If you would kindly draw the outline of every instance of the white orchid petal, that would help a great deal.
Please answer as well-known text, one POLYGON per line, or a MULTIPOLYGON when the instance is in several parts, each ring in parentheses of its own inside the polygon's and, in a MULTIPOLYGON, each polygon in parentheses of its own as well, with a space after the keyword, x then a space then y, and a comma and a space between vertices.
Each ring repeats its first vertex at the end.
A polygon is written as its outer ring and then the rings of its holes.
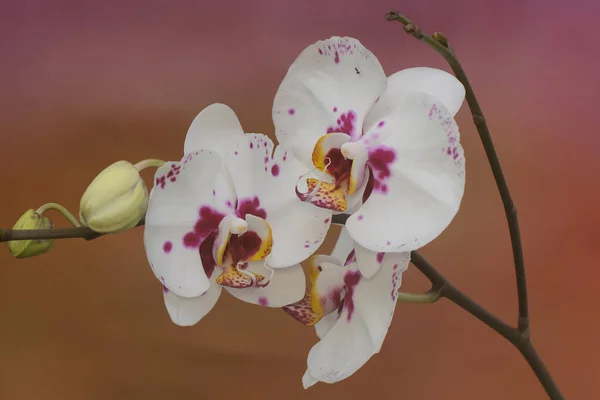
POLYGON ((374 181, 373 191, 362 207, 348 219, 346 226, 352 238, 362 246, 373 251, 412 251, 425 245, 438 236, 450 223, 458 211, 464 191, 465 179, 465 161, 460 143, 458 127, 452 116, 439 101, 424 93, 411 93, 405 97, 402 103, 396 110, 396 125, 382 144, 369 149, 374 181))
POLYGON ((374 276, 379 270, 384 260, 385 255, 392 253, 375 252, 367 249, 363 247, 357 243, 355 243, 354 247, 356 259, 356 263, 358 264, 358 268, 363 276, 368 279, 374 276))
POLYGON ((324 337, 335 324, 337 322, 338 316, 337 312, 333 312, 321 318, 321 320, 314 325, 317 336, 321 339, 324 337))
POLYGON ((328 383, 333 383, 345 379, 354 373, 379 351, 386 335, 394 312, 397 296, 397 291, 400 285, 402 272, 407 268, 410 257, 410 253, 397 253, 386 258, 379 272, 370 279, 363 278, 355 263, 351 265, 345 276, 346 292, 343 309, 336 322, 319 342, 311 350, 308 357, 308 372, 314 379, 328 383))
POLYGON ((437 99, 449 112, 453 116, 458 112, 465 98, 465 89, 461 82, 451 74, 442 70, 425 67, 416 67, 400 71, 388 77, 386 90, 370 111, 365 121, 364 128, 365 133, 376 131, 388 124, 387 117, 396 113, 395 109, 403 104, 404 98, 413 93, 425 93, 437 99))
POLYGON ((344 294, 344 274, 346 269, 342 267, 339 261, 332 256, 318 255, 311 258, 308 266, 309 278, 311 285, 310 293, 311 307, 313 312, 320 316, 327 315, 338 309, 342 301, 344 294))
POLYGON ((266 220, 272 228, 273 246, 267 264, 273 268, 282 268, 300 263, 312 255, 321 245, 331 224, 331 211, 315 207, 300 200, 296 193, 297 183, 300 177, 307 170, 284 147, 279 146, 272 155, 273 143, 267 136, 259 134, 247 134, 244 141, 239 141, 234 153, 226 156, 226 162, 234 181, 238 198, 237 215, 243 219, 247 211, 266 220))
MULTIPOLYGON (((192 326, 199 322, 202 318, 210 312, 215 305, 221 293, 222 288, 211 279, 210 288, 205 293, 200 296, 194 297, 182 297, 177 295, 163 287, 164 300, 166 308, 171 319, 176 325, 183 326, 192 326)), ((217 274, 213 274, 213 278, 217 274)))
POLYGON ((209 281, 202 264, 199 252, 200 245, 217 227, 223 216, 214 208, 212 192, 216 178, 221 168, 221 161, 218 155, 205 149, 187 155, 181 163, 167 163, 156 171, 155 186, 151 192, 146 216, 144 232, 144 243, 147 256, 154 273, 166 288, 178 295, 188 297, 199 296, 209 288, 209 281))
POLYGON ((344 37, 333 37, 324 41, 320 41, 306 48, 293 63, 279 88, 274 100, 273 117, 277 138, 280 144, 285 145, 308 169, 312 168, 312 153, 314 145, 322 135, 332 132, 343 132, 355 138, 362 135, 363 121, 368 111, 385 89, 386 78, 378 59, 356 39, 344 37))
POLYGON ((332 251, 331 256, 340 261, 340 265, 344 265, 345 261, 350 253, 354 250, 354 241, 350 235, 346 227, 344 225, 341 230, 337 240, 334 248, 332 251))
POLYGON ((306 371, 302 378, 303 388, 305 389, 309 389, 307 388, 311 387, 317 383, 319 381, 312 377, 308 371, 306 371))
POLYGON ((214 151, 223 156, 229 152, 231 148, 231 143, 238 139, 244 133, 240 123, 234 111, 228 106, 223 104, 215 103, 202 110, 194 119, 189 128, 185 139, 184 148, 184 153, 187 154, 202 149, 206 149, 214 151))

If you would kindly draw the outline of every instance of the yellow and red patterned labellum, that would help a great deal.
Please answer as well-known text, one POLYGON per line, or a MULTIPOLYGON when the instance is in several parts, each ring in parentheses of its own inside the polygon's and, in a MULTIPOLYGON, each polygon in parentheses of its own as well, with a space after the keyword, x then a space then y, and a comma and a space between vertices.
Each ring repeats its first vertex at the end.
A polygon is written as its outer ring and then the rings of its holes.
POLYGON ((245 271, 239 267, 231 265, 225 268, 225 270, 215 279, 216 283, 220 285, 238 289, 246 288, 256 286, 264 281, 265 277, 259 274, 253 273, 249 271, 245 271))
POLYGON ((327 183, 314 178, 309 178, 306 180, 308 188, 308 195, 307 200, 316 206, 321 208, 325 208, 333 211, 340 212, 346 211, 347 205, 346 195, 348 186, 348 178, 338 184, 327 183))
POLYGON ((283 310, 297 320, 307 326, 313 326, 324 316, 321 314, 319 314, 314 311, 311 306, 311 297, 307 294, 303 299, 297 302, 283 307, 283 310))

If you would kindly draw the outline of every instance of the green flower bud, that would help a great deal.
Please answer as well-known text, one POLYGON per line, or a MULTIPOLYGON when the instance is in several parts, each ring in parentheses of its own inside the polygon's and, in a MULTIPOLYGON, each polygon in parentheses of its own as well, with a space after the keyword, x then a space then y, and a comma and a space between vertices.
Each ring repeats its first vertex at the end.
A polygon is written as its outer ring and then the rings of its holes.
MULTIPOLYGON (((53 246, 54 241, 49 239, 44 239, 40 240, 30 240, 8 241, 8 247, 11 255, 16 258, 26 258, 40 255, 50 250, 53 246)), ((25 230, 48 229, 54 228, 52 222, 46 217, 40 214, 31 208, 23 214, 14 226, 12 230, 25 230)))
POLYGON ((80 204, 80 219, 82 224, 97 232, 104 233, 118 232, 135 227, 145 214, 148 203, 148 190, 136 167, 127 161, 118 161, 105 169, 92 181, 82 197, 80 204))

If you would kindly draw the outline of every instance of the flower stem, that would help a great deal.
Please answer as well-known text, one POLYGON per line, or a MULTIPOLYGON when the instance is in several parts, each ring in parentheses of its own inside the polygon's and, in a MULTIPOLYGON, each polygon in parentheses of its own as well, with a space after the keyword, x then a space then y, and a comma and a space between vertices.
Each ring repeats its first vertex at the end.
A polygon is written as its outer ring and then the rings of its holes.
MULTIPOLYGON (((457 78, 464 85, 466 93, 465 97, 471 111, 472 117, 489 162, 503 205, 508 225, 512 248, 518 295, 518 325, 516 329, 520 339, 517 343, 513 342, 527 360, 552 400, 564 399, 555 383, 531 344, 530 335, 527 288, 523 251, 516 208, 511 195, 482 110, 466 74, 448 40, 443 34, 435 32, 432 36, 426 34, 409 19, 394 10, 386 12, 386 20, 400 22, 404 27, 406 33, 425 43, 443 57, 449 65, 457 78)), ((450 286, 443 295, 458 304, 452 297, 458 292, 450 286)), ((492 327, 491 323, 498 323, 486 317, 481 321, 492 327)), ((506 338, 512 337, 515 331, 511 330, 506 338)), ((472 306, 477 304, 471 301, 464 303, 472 306)), ((462 307, 466 310, 473 314, 473 309, 462 307)), ((459 296, 459 300, 465 300, 459 296)))
POLYGON ((415 251, 411 252, 411 261, 432 283, 434 287, 439 287, 441 295, 471 314, 505 338, 519 350, 528 363, 551 400, 564 400, 563 396, 543 362, 535 350, 528 331, 522 331, 518 328, 513 327, 504 322, 464 294, 458 289, 449 283, 422 255, 415 251))
POLYGON ((432 37, 426 34, 410 20, 396 11, 390 9, 385 16, 388 21, 397 21, 404 25, 404 29, 407 33, 430 46, 445 59, 453 71, 456 77, 463 85, 466 91, 465 97, 471 111, 473 120, 478 132, 491 168, 498 189, 500 194, 509 228, 517 283, 518 297, 518 313, 519 329, 523 331, 527 330, 529 326, 529 320, 526 277, 521 239, 516 207, 513 201, 497 154, 483 113, 470 82, 453 49, 449 46, 447 37, 440 33, 435 33, 432 37))
MULTIPOLYGON (((16 241, 21 240, 63 239, 82 238, 89 241, 105 235, 106 234, 95 232, 91 228, 84 226, 77 226, 79 227, 65 228, 42 229, 38 230, 17 230, 0 228, 0 242, 16 241)), ((145 222, 143 218, 136 226, 143 226, 145 222)))
POLYGON ((136 168, 138 172, 149 167, 154 167, 158 168, 162 167, 165 163, 165 161, 157 159, 147 159, 139 162, 134 165, 134 168, 136 168))
POLYGON ((441 292, 432 290, 425 293, 416 293, 398 292, 397 301, 409 303, 425 304, 437 302, 441 297, 441 292))
POLYGON ((80 227, 81 225, 80 223, 67 208, 57 203, 46 203, 37 209, 37 213, 41 215, 45 213, 46 211, 51 210, 55 210, 59 212, 75 227, 80 227))

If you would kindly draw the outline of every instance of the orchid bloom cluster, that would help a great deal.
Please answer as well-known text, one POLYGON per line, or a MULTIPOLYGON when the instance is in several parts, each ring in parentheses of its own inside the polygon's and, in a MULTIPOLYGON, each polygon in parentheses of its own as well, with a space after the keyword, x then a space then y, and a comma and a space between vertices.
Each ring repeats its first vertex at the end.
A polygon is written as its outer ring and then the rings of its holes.
POLYGON ((144 242, 151 269, 162 284, 166 308, 174 324, 188 327, 199 322, 215 305, 223 289, 243 301, 267 307, 281 308, 304 325, 314 326, 320 340, 310 351, 303 383, 306 388, 319 381, 333 383, 349 377, 380 350, 392 318, 403 273, 408 267, 411 252, 430 242, 447 227, 459 209, 465 185, 465 162, 454 117, 464 99, 465 89, 457 79, 444 71, 428 68, 410 68, 386 77, 377 58, 356 39, 333 37, 307 47, 289 69, 274 99, 273 112, 277 149, 266 135, 244 132, 234 112, 224 104, 213 104, 202 111, 193 121, 185 138, 183 159, 166 163, 157 170, 146 213, 144 242), (335 214, 349 214, 332 255, 315 254, 324 241, 335 214), (309 288, 301 263, 308 263, 309 288))
POLYGON ((403 272, 408 268, 411 252, 429 243, 447 227, 459 209, 465 185, 465 162, 454 117, 462 104, 466 90, 455 77, 443 71, 429 68, 410 68, 386 77, 378 59, 356 39, 333 37, 307 47, 289 69, 275 97, 272 113, 278 147, 265 134, 245 133, 235 113, 224 104, 213 104, 199 113, 187 132, 181 161, 164 163, 157 171, 149 197, 145 222, 144 243, 151 269, 162 284, 166 308, 174 324, 188 327, 199 322, 215 305, 223 289, 243 301, 266 307, 280 308, 300 322, 315 329, 320 341, 310 350, 303 382, 305 389, 319 381, 333 384, 353 374, 380 350, 393 316, 403 272), (329 231, 333 215, 349 215, 331 255, 316 254, 329 231), (307 274, 300 264, 306 261, 307 274))

